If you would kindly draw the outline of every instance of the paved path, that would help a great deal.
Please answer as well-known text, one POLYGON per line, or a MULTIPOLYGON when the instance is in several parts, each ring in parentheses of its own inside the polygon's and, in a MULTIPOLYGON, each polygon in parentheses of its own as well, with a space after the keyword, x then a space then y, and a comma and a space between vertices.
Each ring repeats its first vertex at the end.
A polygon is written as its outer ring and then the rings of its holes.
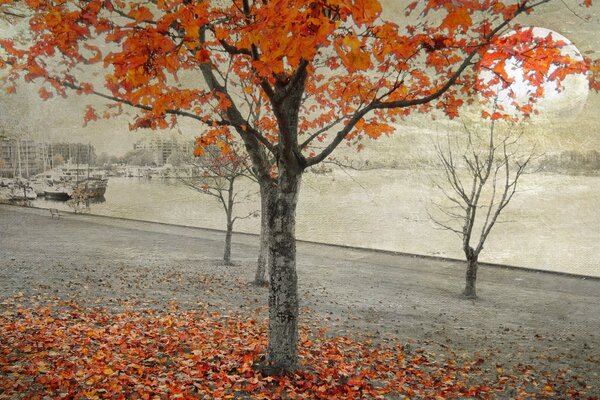
MULTIPOLYGON (((462 263, 419 258, 315 244, 298 243, 298 268, 300 291, 305 323, 328 323, 331 332, 339 334, 363 334, 380 340, 395 337, 436 352, 454 352, 473 357, 476 351, 482 357, 506 365, 522 362, 553 370, 565 368, 585 378, 591 392, 600 392, 600 280, 563 276, 540 272, 489 267, 482 267, 478 280, 480 299, 474 302, 462 299, 459 295, 463 284, 464 267, 462 263)), ((238 264, 232 268, 219 265, 222 250, 223 234, 215 231, 94 216, 66 214, 60 220, 52 219, 48 210, 0 206, 0 297, 8 297, 18 293, 28 296, 50 294, 108 307, 117 307, 124 300, 142 306, 161 307, 173 300, 183 307, 193 307, 201 303, 227 310, 244 312, 265 306, 267 290, 251 286, 258 243, 257 237, 250 235, 234 235, 233 258, 238 264)))

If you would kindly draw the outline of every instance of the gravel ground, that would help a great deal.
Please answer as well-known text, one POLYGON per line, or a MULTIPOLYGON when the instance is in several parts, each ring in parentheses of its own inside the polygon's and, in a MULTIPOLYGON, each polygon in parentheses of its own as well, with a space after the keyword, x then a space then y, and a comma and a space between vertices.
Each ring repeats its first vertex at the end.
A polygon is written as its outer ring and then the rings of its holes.
MULTIPOLYGON (((583 393, 600 396, 600 280, 539 272, 483 266, 478 278, 479 299, 475 301, 461 299, 464 269, 462 263, 304 243, 298 243, 298 270, 303 323, 328 326, 330 334, 364 337, 382 341, 394 338, 406 343, 408 348, 421 349, 441 359, 448 357, 481 358, 483 370, 492 377, 501 366, 505 373, 516 373, 520 365, 532 365, 537 371, 555 374, 560 371, 581 385, 583 393)), ((214 231, 85 215, 63 214, 62 219, 51 219, 49 211, 0 205, 0 304, 17 295, 23 299, 56 297, 73 300, 81 304, 119 310, 126 306, 137 308, 165 308, 174 302, 186 310, 205 305, 223 313, 257 312, 266 317, 267 289, 252 285, 258 241, 253 235, 234 235, 233 266, 223 266, 220 261, 224 234, 214 231)))

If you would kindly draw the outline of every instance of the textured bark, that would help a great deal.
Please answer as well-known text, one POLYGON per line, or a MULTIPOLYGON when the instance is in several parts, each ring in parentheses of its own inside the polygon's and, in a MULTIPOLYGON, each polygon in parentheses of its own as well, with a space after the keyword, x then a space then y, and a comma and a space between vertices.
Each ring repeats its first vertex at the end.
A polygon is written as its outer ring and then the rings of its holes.
POLYGON ((227 225, 226 232, 224 254, 223 260, 225 265, 231 265, 231 244, 233 228, 234 221, 233 217, 234 201, 234 187, 235 177, 228 177, 228 184, 227 197, 226 201, 222 199, 225 207, 226 215, 226 221, 227 225))
POLYGON ((274 155, 277 163, 276 201, 273 209, 269 216, 269 227, 271 239, 269 254, 270 276, 269 315, 269 342, 267 352, 267 364, 274 373, 289 373, 298 367, 298 299, 296 265, 295 216, 302 173, 306 167, 306 159, 301 153, 298 143, 298 124, 300 107, 302 103, 305 84, 307 63, 302 61, 301 65, 291 78, 276 82, 276 89, 270 99, 277 120, 279 131, 277 147, 274 155))
POLYGON ((231 265, 231 246, 232 236, 233 224, 228 222, 227 226, 224 251, 223 261, 225 265, 231 265))
POLYGON ((273 373, 289 372, 297 367, 298 361, 297 345, 298 339, 298 303, 296 261, 295 224, 295 215, 301 178, 301 174, 289 174, 281 170, 278 182, 276 202, 269 219, 269 227, 272 234, 272 243, 270 247, 270 269, 269 322, 269 340, 267 352, 267 359, 269 367, 273 373))
POLYGON ((271 240, 269 225, 269 216, 273 211, 275 203, 275 188, 271 182, 261 183, 260 182, 261 205, 261 217, 260 240, 260 246, 255 277, 255 285, 265 286, 268 284, 267 273, 269 262, 269 248, 271 240))
POLYGON ((467 256, 467 261, 466 282, 465 289, 463 293, 465 297, 473 299, 477 297, 476 290, 476 283, 478 264, 478 256, 472 253, 467 256))

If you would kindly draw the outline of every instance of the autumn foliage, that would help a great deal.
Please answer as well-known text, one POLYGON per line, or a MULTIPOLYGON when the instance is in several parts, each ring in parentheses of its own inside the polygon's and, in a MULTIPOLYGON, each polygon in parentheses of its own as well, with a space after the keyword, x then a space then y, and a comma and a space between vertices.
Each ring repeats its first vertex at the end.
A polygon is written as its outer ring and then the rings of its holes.
MULTIPOLYGON (((543 95, 543 80, 562 80, 567 74, 598 70, 592 60, 573 60, 561 53, 563 43, 550 37, 534 38, 531 29, 512 24, 512 31, 507 32, 508 22, 546 2, 520 1, 413 1, 406 8, 406 25, 381 19, 382 7, 378 0, 283 0, 263 2, 193 2, 178 0, 160 0, 152 3, 100 0, 67 2, 43 0, 27 1, 4 0, 0 4, 22 6, 30 10, 31 43, 23 46, 8 39, 0 40, 0 46, 4 51, 0 67, 5 69, 5 90, 14 92, 18 78, 41 83, 40 96, 45 99, 74 90, 81 94, 98 94, 110 101, 137 107, 140 111, 131 128, 166 128, 174 125, 179 117, 190 117, 206 123, 206 129, 198 143, 199 148, 234 130, 241 134, 252 135, 269 148, 280 140, 278 116, 273 104, 277 88, 289 85, 297 71, 305 71, 307 76, 304 89, 309 96, 299 109, 298 132, 307 139, 299 146, 310 164, 322 160, 310 146, 315 139, 321 141, 337 130, 343 133, 341 139, 357 145, 365 137, 375 138, 393 131, 390 124, 415 111, 424 113, 438 108, 451 117, 457 116, 460 108, 477 91, 488 97, 495 95, 476 83, 478 70, 489 69, 496 75, 495 82, 508 86, 513 82, 505 67, 508 58, 522 63, 525 77, 538 89, 532 99, 543 95), (101 79, 92 79, 76 71, 82 65, 91 70, 106 70, 101 79), (439 23, 429 21, 430 14, 443 15, 439 23)), ((85 114, 85 121, 95 121, 101 114, 88 107, 85 114)), ((532 111, 529 106, 520 108, 526 115, 532 111)), ((119 113, 104 112, 103 116, 110 117, 119 113)), ((594 88, 596 79, 593 73, 591 83, 594 88)))
POLYGON ((80 399, 110 398, 125 399, 184 398, 224 399, 232 398, 281 399, 303 398, 318 399, 343 398, 400 398, 451 399, 512 397, 517 399, 534 398, 585 398, 574 382, 569 382, 561 373, 538 380, 531 366, 521 365, 519 376, 508 374, 498 367, 496 380, 488 381, 482 376, 481 359, 457 361, 455 355, 448 354, 449 359, 442 362, 418 349, 407 353, 399 342, 380 344, 343 337, 327 337, 325 329, 303 327, 301 331, 302 350, 300 354, 302 369, 285 376, 266 376, 261 373, 261 363, 264 358, 266 321, 239 315, 221 315, 206 311, 178 311, 174 305, 170 311, 145 310, 114 313, 101 309, 82 308, 73 303, 53 302, 25 308, 19 303, 23 298, 5 299, 0 319, 0 397, 13 398, 41 399, 46 397, 80 399))

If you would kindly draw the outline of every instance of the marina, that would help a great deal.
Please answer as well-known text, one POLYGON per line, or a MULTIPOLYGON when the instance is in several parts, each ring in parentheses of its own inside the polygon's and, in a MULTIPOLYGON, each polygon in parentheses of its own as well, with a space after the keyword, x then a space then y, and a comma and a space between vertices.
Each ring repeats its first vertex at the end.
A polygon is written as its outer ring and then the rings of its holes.
POLYGON ((95 167, 85 166, 75 166, 67 164, 60 167, 32 177, 28 180, 21 177, 13 178, 3 178, 0 184, 0 201, 13 201, 34 200, 39 197, 44 197, 50 200, 59 201, 67 201, 76 195, 85 199, 100 198, 104 196, 108 183, 108 178, 105 171, 95 167))

